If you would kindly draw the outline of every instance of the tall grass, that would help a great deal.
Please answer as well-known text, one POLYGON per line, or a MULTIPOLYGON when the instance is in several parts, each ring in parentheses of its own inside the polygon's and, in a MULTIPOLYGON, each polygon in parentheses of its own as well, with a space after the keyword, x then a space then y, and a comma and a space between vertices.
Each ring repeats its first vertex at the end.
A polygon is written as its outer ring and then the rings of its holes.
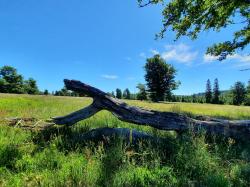
MULTIPOLYGON (((2 123, 0 127, 0 186, 250 186, 250 147, 249 142, 238 142, 234 140, 220 137, 207 137, 202 133, 193 136, 192 131, 177 135, 172 132, 163 132, 147 127, 143 127, 119 121, 108 112, 102 111, 96 115, 69 128, 67 127, 57 128, 41 132, 33 132, 7 126, 2 123), (83 142, 77 137, 93 128, 104 126, 134 128, 164 138, 161 142, 141 141, 135 145, 118 137, 114 137, 104 142, 83 142)), ((46 119, 52 116, 64 115, 91 103, 91 99, 85 98, 52 97, 47 96, 0 95, 0 117, 35 117, 41 119, 46 119)), ((157 110, 181 112, 188 112, 196 115, 203 114, 228 118, 239 119, 250 118, 249 107, 239 107, 215 105, 183 104, 176 103, 160 104, 132 101, 125 101, 135 105, 157 110)))

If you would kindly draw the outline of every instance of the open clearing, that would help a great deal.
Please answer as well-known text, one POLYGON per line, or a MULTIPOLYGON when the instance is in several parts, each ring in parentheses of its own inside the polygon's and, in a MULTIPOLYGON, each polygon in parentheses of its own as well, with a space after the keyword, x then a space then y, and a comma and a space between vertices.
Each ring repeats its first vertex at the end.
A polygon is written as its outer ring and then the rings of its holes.
MULTIPOLYGON (((231 139, 225 139, 218 137, 206 137, 202 134, 195 137, 190 131, 179 136, 172 132, 163 132, 151 128, 134 125, 119 121, 108 112, 102 111, 96 115, 69 128, 64 127, 43 132, 33 132, 6 126, 3 121, 0 126, 0 186, 125 186, 181 186, 185 184, 212 186, 250 186, 250 147, 248 142, 237 142, 231 139), (132 128, 145 131, 151 134, 165 138, 164 142, 159 143, 149 142, 142 142, 137 145, 133 145, 128 142, 115 137, 104 142, 79 142, 76 137, 93 128, 106 126, 132 128)), ((0 94, 0 119, 8 117, 34 117, 38 119, 45 120, 51 117, 65 115, 90 104, 92 100, 88 98, 65 97, 0 94)), ((194 115, 204 115, 232 119, 250 119, 250 107, 240 106, 182 103, 153 103, 128 100, 127 103, 149 109, 164 111, 182 112, 194 115)))
MULTIPOLYGON (((51 117, 64 115, 91 104, 92 99, 87 97, 80 97, 42 96, 21 95, 11 94, 0 94, 0 117, 35 117, 41 119, 46 119, 51 117)), ((188 113, 196 115, 206 115, 216 117, 231 119, 250 119, 250 107, 246 106, 222 105, 207 104, 187 103, 153 103, 141 101, 133 100, 125 100, 128 104, 137 106, 153 110, 166 111, 181 112, 188 113)))

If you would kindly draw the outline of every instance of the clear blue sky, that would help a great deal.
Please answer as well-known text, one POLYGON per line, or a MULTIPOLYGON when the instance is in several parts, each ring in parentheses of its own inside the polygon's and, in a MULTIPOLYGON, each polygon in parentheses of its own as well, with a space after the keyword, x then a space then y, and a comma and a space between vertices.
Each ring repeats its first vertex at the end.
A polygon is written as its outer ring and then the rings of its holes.
POLYGON ((250 78, 250 71, 242 72, 238 70, 250 67, 250 57, 244 55, 249 53, 249 47, 225 61, 219 62, 208 56, 204 56, 205 48, 215 42, 231 39, 231 35, 240 25, 235 25, 218 33, 210 32, 201 34, 198 40, 192 41, 185 37, 174 43, 174 33, 168 32, 163 40, 155 40, 155 35, 161 28, 161 6, 151 6, 139 9, 136 0, 85 1, 81 0, 68 1, 56 0, 44 0, 40 1, 28 0, 0 0, 0 66, 9 65, 16 67, 21 74, 26 78, 32 77, 37 80, 40 89, 57 90, 63 88, 63 78, 77 79, 107 91, 111 91, 118 87, 122 89, 129 88, 133 93, 138 82, 144 83, 144 66, 146 57, 150 57, 155 53, 160 53, 166 60, 177 68, 178 72, 177 78, 182 83, 175 94, 190 94, 204 91, 206 80, 218 78, 222 90, 227 89, 237 80, 245 82, 250 78))

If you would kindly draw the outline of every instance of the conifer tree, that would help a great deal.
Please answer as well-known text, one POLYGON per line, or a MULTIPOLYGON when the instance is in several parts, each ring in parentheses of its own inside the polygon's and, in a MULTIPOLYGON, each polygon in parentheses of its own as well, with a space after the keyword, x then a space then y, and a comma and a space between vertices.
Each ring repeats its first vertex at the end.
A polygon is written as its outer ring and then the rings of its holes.
POLYGON ((131 97, 131 96, 130 92, 128 88, 126 88, 123 93, 123 97, 126 99, 130 99, 131 97))
POLYGON ((220 101, 219 100, 220 93, 219 88, 219 83, 217 77, 214 81, 213 94, 213 103, 218 104, 219 104, 220 101))
POLYGON ((122 93, 121 89, 117 88, 116 91, 116 98, 121 99, 122 97, 122 93))
POLYGON ((212 99, 212 95, 211 86, 210 80, 208 78, 206 85, 206 90, 205 95, 206 103, 211 103, 212 99))

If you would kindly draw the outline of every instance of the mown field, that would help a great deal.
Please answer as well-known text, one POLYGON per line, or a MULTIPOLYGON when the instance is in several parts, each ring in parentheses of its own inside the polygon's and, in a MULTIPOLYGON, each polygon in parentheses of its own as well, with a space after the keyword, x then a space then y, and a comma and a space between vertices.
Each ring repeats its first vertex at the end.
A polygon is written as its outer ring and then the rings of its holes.
MULTIPOLYGON (((250 186, 250 144, 246 141, 239 142, 229 138, 211 136, 207 137, 202 132, 198 135, 188 132, 178 135, 173 132, 163 132, 154 129, 121 122, 105 110, 96 115, 71 127, 54 128, 50 130, 33 132, 15 127, 6 126, 5 122, 1 119, 0 130, 0 186, 250 186), (159 142, 142 141, 134 145, 129 142, 118 137, 114 137, 104 142, 80 142, 76 137, 96 127, 124 127, 146 132, 155 136, 162 137, 163 141, 159 142)), ((51 117, 64 115, 90 104, 92 100, 88 98, 16 95, 0 94, 0 119, 11 117, 34 117, 40 120, 45 120, 51 117)), ((180 112, 187 113, 191 115, 204 115, 232 119, 250 119, 250 107, 240 106, 219 105, 184 103, 154 103, 134 101, 124 101, 130 104, 154 110, 180 112)))

